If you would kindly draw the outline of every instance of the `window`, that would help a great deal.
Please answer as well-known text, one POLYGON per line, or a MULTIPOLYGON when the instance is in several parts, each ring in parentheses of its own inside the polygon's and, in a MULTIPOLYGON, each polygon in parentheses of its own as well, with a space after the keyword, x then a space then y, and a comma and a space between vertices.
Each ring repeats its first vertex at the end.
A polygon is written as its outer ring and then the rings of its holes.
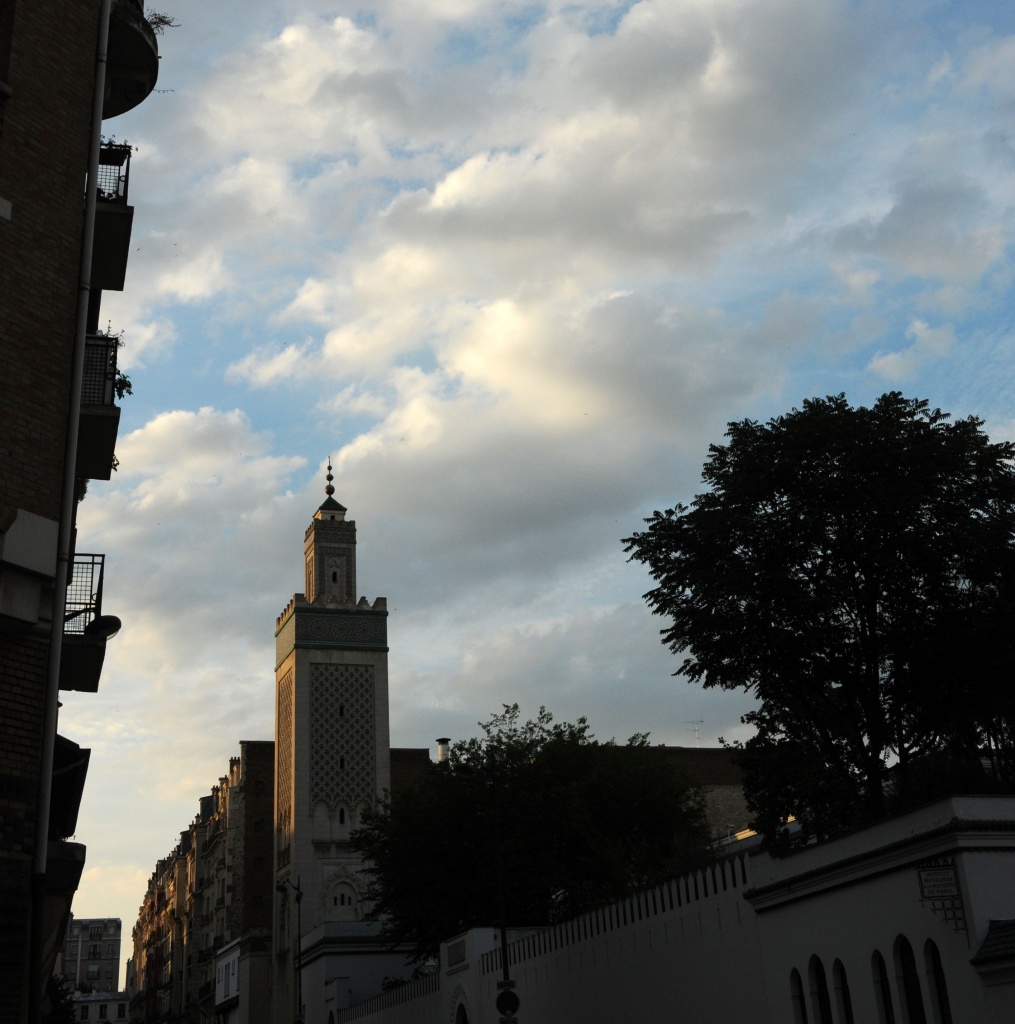
POLYGON ((894 1010, 887 968, 883 957, 879 951, 875 950, 872 959, 872 972, 878 1015, 879 1024, 895 1024, 894 1010))
POLYGON ((830 998, 826 975, 822 962, 816 955, 812 955, 809 963, 808 972, 812 1007, 817 1024, 833 1024, 832 1019, 830 998))
POLYGON ((101 943, 93 943, 89 945, 89 950, 88 954, 89 958, 97 958, 101 956, 101 943))
POLYGON ((103 1020, 107 1018, 107 1004, 100 1004, 99 1009, 99 1019, 103 1020))
POLYGON ((791 998, 793 1009, 793 1018, 794 1024, 808 1024, 808 1020, 801 977, 798 971, 794 968, 791 972, 790 979, 791 998))
POLYGON ((86 974, 89 981, 98 980, 100 975, 100 966, 97 964, 88 964, 86 974))
POLYGON ((898 935, 894 948, 896 973, 902 997, 902 1016, 905 1024, 927 1024, 927 1020, 912 946, 904 935, 898 935))
POLYGON ((938 949, 933 940, 928 939, 925 945, 925 967, 928 978, 934 1020, 935 1024, 953 1024, 953 1020, 942 963, 938 949))
POLYGON ((848 983, 844 966, 837 958, 833 965, 833 983, 838 1017, 841 1024, 855 1024, 848 983))
POLYGON ((344 808, 339 808, 339 824, 345 824, 346 817, 344 808))
POLYGON ((123 1003, 119 1003, 117 1007, 117 1019, 126 1019, 127 1004, 123 1003))
POLYGON ((89 1016, 89 1006, 85 1004, 80 1006, 80 1021, 88 1020, 89 1016))
POLYGON ((106 950, 107 955, 114 955, 115 951, 115 943, 107 943, 106 950))
POLYGON ((89 939, 101 939, 102 935, 102 925, 92 925, 89 929, 89 939))

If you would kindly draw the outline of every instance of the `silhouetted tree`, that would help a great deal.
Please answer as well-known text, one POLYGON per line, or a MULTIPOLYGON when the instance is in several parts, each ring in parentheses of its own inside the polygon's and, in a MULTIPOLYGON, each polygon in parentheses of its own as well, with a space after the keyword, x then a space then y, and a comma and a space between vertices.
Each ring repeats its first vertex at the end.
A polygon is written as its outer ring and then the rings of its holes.
POLYGON ((647 565, 657 585, 645 598, 654 612, 670 620, 662 641, 685 656, 680 669, 692 682, 753 693, 760 706, 744 718, 758 730, 740 752, 748 800, 760 828, 773 840, 790 813, 803 822, 803 836, 828 835, 877 818, 930 792, 911 783, 935 758, 963 764, 962 777, 979 770, 979 751, 990 750, 998 774, 1011 773, 1015 527, 1015 445, 989 442, 977 417, 954 420, 922 401, 892 391, 869 408, 850 406, 843 395, 806 401, 802 407, 768 422, 730 422, 725 445, 712 445, 702 473, 709 490, 647 520, 648 529, 624 540, 631 557, 647 565))
POLYGON ((496 859, 502 860, 508 925, 543 925, 573 916, 700 863, 707 855, 708 837, 701 797, 695 787, 639 735, 624 746, 594 741, 584 717, 572 724, 555 722, 543 708, 536 720, 520 724, 517 704, 481 724, 484 736, 452 745, 448 762, 432 766, 414 791, 402 794, 370 815, 353 836, 353 845, 371 863, 368 898, 374 902, 373 917, 383 921, 390 941, 413 943, 417 961, 437 954, 440 942, 469 928, 500 923, 496 859))

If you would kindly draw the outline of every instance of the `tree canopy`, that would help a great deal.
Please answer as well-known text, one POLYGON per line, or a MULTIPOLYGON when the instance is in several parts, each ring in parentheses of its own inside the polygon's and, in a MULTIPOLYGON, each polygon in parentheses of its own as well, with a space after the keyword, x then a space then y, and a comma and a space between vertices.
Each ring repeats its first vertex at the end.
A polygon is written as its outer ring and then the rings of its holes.
POLYGON ((926 402, 891 391, 868 408, 850 406, 844 395, 816 398, 765 424, 749 420, 728 424, 727 444, 710 446, 702 477, 708 490, 646 520, 649 528, 624 540, 632 559, 645 563, 657 585, 645 597, 654 612, 670 620, 661 637, 675 653, 685 654, 679 671, 695 683, 753 693, 759 706, 743 719, 758 728, 741 752, 746 794, 758 826, 773 840, 790 814, 803 822, 803 837, 828 835, 884 816, 890 809, 931 795, 928 779, 943 762, 966 777, 952 783, 967 786, 984 747, 995 760, 995 774, 1011 774, 1012 672, 1015 661, 1011 622, 1015 603, 1015 445, 990 442, 976 416, 954 420, 926 402))
POLYGON ((484 735, 451 745, 448 761, 433 765, 414 790, 398 794, 366 817, 365 823, 352 837, 353 846, 367 859, 374 918, 383 921, 388 939, 413 944, 417 961, 436 955, 441 941, 472 927, 501 923, 497 863, 502 863, 507 926, 544 925, 573 916, 702 862, 709 842, 700 793, 639 734, 623 745, 596 742, 584 717, 573 723, 556 723, 542 707, 536 720, 521 723, 518 705, 508 706, 481 726, 484 735))

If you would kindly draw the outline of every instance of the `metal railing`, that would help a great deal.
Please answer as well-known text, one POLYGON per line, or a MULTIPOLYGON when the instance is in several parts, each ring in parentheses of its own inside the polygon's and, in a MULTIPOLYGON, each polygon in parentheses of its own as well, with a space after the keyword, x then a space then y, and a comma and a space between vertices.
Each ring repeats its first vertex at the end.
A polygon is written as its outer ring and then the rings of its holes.
POLYGON ((101 145, 96 180, 99 201, 123 204, 128 203, 128 190, 131 147, 129 144, 107 143, 101 145))
POLYGON ((91 554, 75 553, 68 584, 65 617, 65 634, 84 634, 87 625, 101 614, 102 592, 105 554, 91 554))
POLYGON ((82 382, 82 404, 88 406, 113 406, 117 366, 117 352, 119 345, 119 338, 115 336, 91 335, 86 337, 84 368, 82 382))

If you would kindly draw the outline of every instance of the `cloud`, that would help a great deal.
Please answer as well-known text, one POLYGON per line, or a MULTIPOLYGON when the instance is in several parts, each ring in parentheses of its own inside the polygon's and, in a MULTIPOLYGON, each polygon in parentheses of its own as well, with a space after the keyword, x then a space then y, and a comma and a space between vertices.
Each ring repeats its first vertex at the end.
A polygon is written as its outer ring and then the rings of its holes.
POLYGON ((889 260, 903 272, 927 277, 966 280, 981 276, 1002 255, 1005 234, 999 225, 984 223, 987 206, 983 192, 972 183, 953 180, 944 182, 912 182, 903 186, 890 210, 877 222, 854 226, 840 233, 840 243, 845 247, 876 254, 889 260))
POLYGON ((949 323, 934 329, 922 320, 914 320, 907 329, 905 335, 912 343, 901 351, 877 354, 869 363, 869 369, 891 383, 908 382, 913 379, 917 371, 929 362, 941 359, 949 353, 955 343, 954 328, 949 323))

